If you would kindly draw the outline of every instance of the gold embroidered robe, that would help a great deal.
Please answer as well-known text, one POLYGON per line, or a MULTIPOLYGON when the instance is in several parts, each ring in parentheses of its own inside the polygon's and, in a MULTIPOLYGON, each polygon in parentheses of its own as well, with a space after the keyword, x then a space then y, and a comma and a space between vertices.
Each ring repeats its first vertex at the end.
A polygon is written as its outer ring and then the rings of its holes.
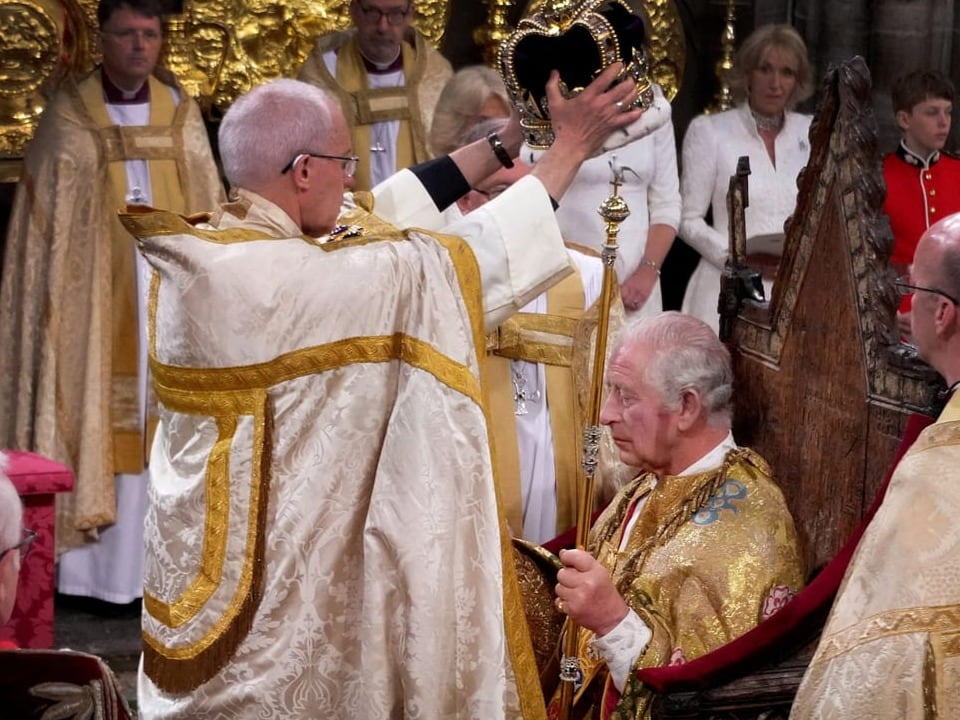
MULTIPOLYGON (((792 517, 765 461, 746 447, 729 451, 720 469, 663 479, 651 490, 653 476, 645 473, 624 487, 598 519, 591 533, 590 551, 608 568, 622 596, 653 633, 651 641, 635 663, 635 669, 663 666, 696 659, 750 630, 799 591, 804 583, 803 559, 792 517), (617 550, 634 504, 647 497, 624 551, 617 550)), ((581 629, 580 654, 587 680, 578 697, 578 705, 586 705, 608 693, 618 694, 600 659, 592 660, 588 645, 593 634, 581 629)), ((650 691, 631 675, 611 717, 623 720, 649 718, 650 691)), ((578 709, 578 718, 588 712, 585 707, 578 709)), ((601 717, 598 707, 590 717, 601 717)))
MULTIPOLYGON (((481 400, 479 357, 485 323, 476 261, 499 246, 488 232, 476 254, 458 238, 399 231, 354 207, 342 219, 368 228, 359 238, 322 243, 301 236, 294 222, 275 205, 242 190, 239 198, 206 226, 194 228, 164 213, 130 217, 157 278, 152 291, 151 364, 161 405, 161 421, 152 455, 139 707, 142 718, 257 718, 265 709, 283 718, 542 718, 544 709, 529 638, 521 614, 509 540, 498 509, 481 400)), ((522 212, 543 231, 535 244, 522 218, 512 223, 529 258, 536 244, 555 257, 562 247, 543 188, 533 179, 524 193, 485 212, 522 212)), ((519 305, 567 272, 566 263, 537 258, 537 274, 501 279, 489 259, 480 263, 488 323, 501 321, 496 285, 528 288, 519 305)), ((411 190, 381 193, 402 203, 401 213, 426 221, 411 190)), ((401 172, 400 185, 414 176, 401 172)))
POLYGON ((81 79, 68 78, 44 112, 24 161, 24 174, 18 186, 9 225, 0 298, 0 446, 34 451, 69 465, 75 472, 74 492, 58 496, 57 544, 63 550, 81 543, 81 531, 92 531, 115 520, 114 473, 142 471, 146 457, 146 428, 141 427, 137 397, 137 321, 133 241, 115 217, 126 201, 125 159, 148 159, 155 202, 178 212, 210 211, 222 197, 222 188, 197 105, 178 87, 180 102, 174 107, 167 83, 151 77, 151 126, 113 126, 103 101, 99 70, 81 79))
POLYGON ((898 464, 881 505, 862 538, 848 568, 814 656, 803 679, 790 715, 791 719, 834 718, 840 720, 857 718, 940 719, 960 718, 960 528, 957 523, 960 510, 960 392, 955 394, 936 422, 924 430, 898 464))
POLYGON ((356 30, 343 31, 320 37, 301 69, 298 78, 332 92, 338 98, 353 139, 353 150, 361 159, 355 177, 354 187, 358 190, 371 189, 371 128, 373 124, 393 120, 401 122, 396 150, 396 170, 429 160, 430 156, 426 137, 431 127, 434 110, 443 88, 452 75, 451 65, 418 30, 411 28, 407 38, 402 44, 404 86, 370 89, 355 36, 356 30), (337 53, 336 77, 327 68, 323 55, 331 50, 337 53))

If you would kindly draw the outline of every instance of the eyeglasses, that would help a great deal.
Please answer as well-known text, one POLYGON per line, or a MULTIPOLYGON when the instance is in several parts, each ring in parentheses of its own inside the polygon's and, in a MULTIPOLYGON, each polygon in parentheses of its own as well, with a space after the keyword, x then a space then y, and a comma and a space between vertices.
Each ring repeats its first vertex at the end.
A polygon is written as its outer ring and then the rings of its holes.
POLYGON ((897 290, 902 297, 910 294, 914 291, 923 291, 933 293, 941 296, 951 301, 956 306, 960 306, 960 302, 954 297, 948 293, 939 289, 913 285, 908 282, 909 278, 903 277, 896 279, 895 284, 897 290))
POLYGON ((404 22, 411 9, 410 3, 404 8, 392 8, 385 11, 375 7, 366 6, 357 0, 357 5, 364 20, 371 25, 378 24, 382 17, 386 17, 389 24, 393 26, 399 26, 404 22))
POLYGON ((159 42, 163 36, 159 31, 150 29, 144 30, 140 30, 133 28, 127 28, 119 30, 100 30, 100 34, 109 36, 120 42, 132 42, 135 38, 140 39, 145 42, 159 42))
POLYGON ((488 200, 492 200, 499 196, 509 188, 509 185, 497 185, 487 189, 483 189, 475 187, 471 188, 476 192, 485 196, 488 200))
POLYGON ((35 531, 24 528, 22 539, 16 544, 0 552, 0 561, 10 552, 15 551, 19 551, 21 560, 26 557, 32 544, 38 535, 35 531))
POLYGON ((360 158, 356 156, 345 156, 324 154, 312 153, 299 153, 281 170, 281 174, 286 174, 303 158, 310 157, 334 160, 339 160, 342 164, 342 170, 345 176, 352 178, 356 172, 360 158))

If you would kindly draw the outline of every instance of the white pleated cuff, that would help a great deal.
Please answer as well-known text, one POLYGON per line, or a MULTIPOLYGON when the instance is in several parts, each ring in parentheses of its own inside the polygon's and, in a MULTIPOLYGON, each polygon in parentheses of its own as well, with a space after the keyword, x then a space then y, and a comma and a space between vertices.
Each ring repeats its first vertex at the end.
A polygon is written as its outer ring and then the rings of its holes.
POLYGON ((605 662, 613 682, 618 691, 622 693, 628 677, 634 664, 644 651, 652 638, 652 632, 639 616, 631 609, 624 618, 613 630, 601 637, 595 637, 591 642, 593 648, 605 662))

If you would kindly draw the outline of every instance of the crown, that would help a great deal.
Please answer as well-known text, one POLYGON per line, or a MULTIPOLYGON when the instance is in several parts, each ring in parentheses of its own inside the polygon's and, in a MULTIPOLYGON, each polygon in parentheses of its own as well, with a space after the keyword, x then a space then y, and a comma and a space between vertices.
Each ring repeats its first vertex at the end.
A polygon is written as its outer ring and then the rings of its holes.
POLYGON ((560 89, 565 98, 575 96, 609 65, 621 60, 624 67, 616 82, 632 76, 636 85, 636 97, 629 107, 647 109, 655 100, 643 43, 645 36, 643 20, 632 12, 624 0, 560 0, 533 12, 521 20, 516 30, 501 44, 498 54, 499 71, 512 102, 519 113, 525 143, 533 149, 546 149, 552 144, 554 137, 545 90, 552 69, 560 73, 560 89))

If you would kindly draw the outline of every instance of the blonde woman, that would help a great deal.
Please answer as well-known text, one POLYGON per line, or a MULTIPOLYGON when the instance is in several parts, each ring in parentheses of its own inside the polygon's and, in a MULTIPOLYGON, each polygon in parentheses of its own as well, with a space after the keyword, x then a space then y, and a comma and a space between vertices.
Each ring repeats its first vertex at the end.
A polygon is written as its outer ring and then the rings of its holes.
POLYGON ((681 191, 683 203, 680 236, 702 256, 691 278, 683 301, 683 311, 698 317, 717 330, 720 322, 717 311, 721 271, 728 254, 728 219, 726 199, 730 176, 735 173, 738 157, 750 156, 750 204, 746 211, 747 250, 758 269, 765 269, 765 288, 769 297, 772 276, 780 256, 784 221, 793 213, 796 201, 796 178, 808 160, 810 116, 792 112, 795 105, 811 96, 813 89, 812 72, 804 43, 797 32, 788 25, 767 25, 756 29, 743 43, 735 59, 733 90, 739 104, 733 110, 711 115, 702 115, 692 120, 683 142, 681 191), (712 225, 705 219, 712 208, 712 225))

